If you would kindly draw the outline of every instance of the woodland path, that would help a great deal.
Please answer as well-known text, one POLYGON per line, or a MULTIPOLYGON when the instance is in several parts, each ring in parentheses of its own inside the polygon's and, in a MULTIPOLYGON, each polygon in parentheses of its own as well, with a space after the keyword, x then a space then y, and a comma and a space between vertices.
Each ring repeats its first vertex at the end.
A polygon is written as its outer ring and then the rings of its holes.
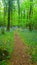
MULTIPOLYGON (((16 33, 14 33, 14 43, 15 45, 14 50, 11 56, 11 60, 9 61, 11 61, 11 65, 33 65, 32 62, 31 57, 28 53, 28 51, 27 53, 28 47, 23 43, 22 39, 20 39, 19 35, 16 33)), ((35 65, 35 64, 34 63, 34 65, 35 65)))

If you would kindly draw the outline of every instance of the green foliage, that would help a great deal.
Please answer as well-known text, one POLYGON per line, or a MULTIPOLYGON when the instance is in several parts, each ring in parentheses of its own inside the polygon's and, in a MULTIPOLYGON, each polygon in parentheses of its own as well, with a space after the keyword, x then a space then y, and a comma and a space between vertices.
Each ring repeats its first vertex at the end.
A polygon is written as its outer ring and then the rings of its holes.
POLYGON ((5 31, 3 26, 1 29, 1 33, 4 34, 5 34, 5 31))
POLYGON ((0 61, 0 65, 10 65, 10 62, 6 60, 7 59, 11 57, 11 53, 13 52, 14 48, 14 32, 13 31, 9 32, 6 32, 5 30, 5 35, 2 35, 1 33, 1 29, 0 31, 0 49, 5 50, 7 51, 9 55, 5 57, 5 61, 4 59, 1 63, 0 61))
POLYGON ((5 35, 2 35, 0 32, 0 48, 5 49, 7 49, 10 54, 11 54, 12 51, 14 46, 13 37, 13 32, 5 32, 5 35))
POLYGON ((6 50, 4 50, 0 49, 0 61, 3 62, 1 61, 6 60, 9 55, 8 51, 6 50))

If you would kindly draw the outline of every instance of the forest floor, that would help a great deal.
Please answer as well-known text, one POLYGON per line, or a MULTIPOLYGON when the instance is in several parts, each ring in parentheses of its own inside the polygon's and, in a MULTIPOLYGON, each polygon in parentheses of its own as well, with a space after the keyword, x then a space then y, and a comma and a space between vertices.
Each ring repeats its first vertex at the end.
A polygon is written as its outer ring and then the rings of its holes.
POLYGON ((37 64, 33 64, 31 55, 29 55, 27 49, 28 51, 28 46, 26 46, 22 40, 21 38, 20 40, 20 35, 19 37, 18 33, 14 33, 14 43, 15 47, 14 45, 14 50, 12 54, 11 55, 11 60, 10 58, 11 65, 35 65, 37 64))

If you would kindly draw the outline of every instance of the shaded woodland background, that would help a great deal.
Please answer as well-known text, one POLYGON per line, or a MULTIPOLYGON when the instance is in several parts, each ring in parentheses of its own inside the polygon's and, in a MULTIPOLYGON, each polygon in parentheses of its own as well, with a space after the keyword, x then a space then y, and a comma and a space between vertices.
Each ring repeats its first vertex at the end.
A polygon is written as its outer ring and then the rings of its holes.
POLYGON ((15 26, 19 27, 33 29, 37 29, 37 0, 0 0, 0 27, 3 26, 7 27, 8 31, 10 28, 11 27, 15 26))

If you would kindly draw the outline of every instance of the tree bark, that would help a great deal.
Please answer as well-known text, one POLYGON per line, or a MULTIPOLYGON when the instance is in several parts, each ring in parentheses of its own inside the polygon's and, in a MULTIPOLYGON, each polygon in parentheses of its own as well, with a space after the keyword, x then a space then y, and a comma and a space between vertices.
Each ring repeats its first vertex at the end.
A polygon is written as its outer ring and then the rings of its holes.
POLYGON ((8 20, 7 31, 11 30, 10 29, 10 0, 9 0, 8 5, 8 20))
POLYGON ((18 8, 18 23, 20 27, 20 0, 17 0, 18 8))
POLYGON ((30 5, 29 16, 29 22, 30 20, 29 26, 29 30, 32 31, 33 29, 31 18, 32 12, 33 0, 30 0, 30 5))

